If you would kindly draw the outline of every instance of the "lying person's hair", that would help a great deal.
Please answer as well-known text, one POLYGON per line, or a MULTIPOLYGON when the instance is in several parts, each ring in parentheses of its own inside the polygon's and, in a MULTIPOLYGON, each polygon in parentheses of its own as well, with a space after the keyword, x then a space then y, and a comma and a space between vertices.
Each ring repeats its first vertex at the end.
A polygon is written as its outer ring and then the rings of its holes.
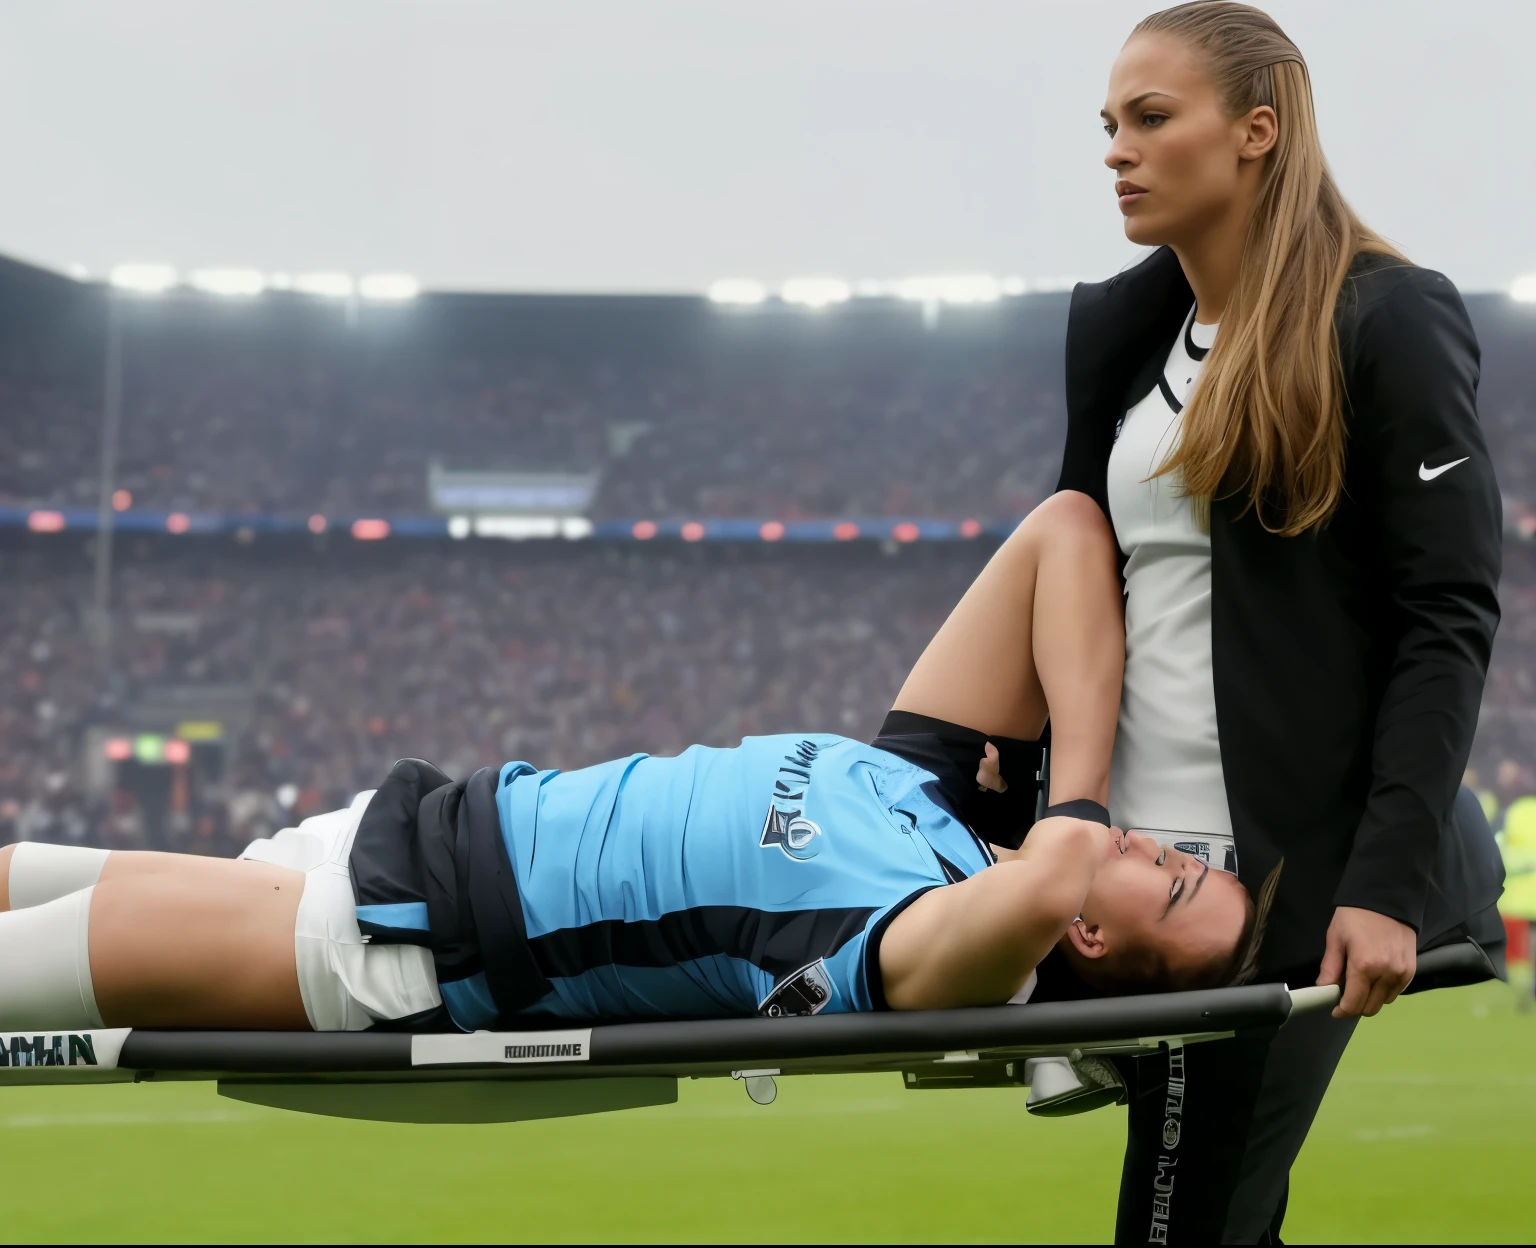
POLYGON ((1260 952, 1284 863, 1282 859, 1263 881, 1256 903, 1244 888, 1245 919, 1238 939, 1230 952, 1194 967, 1177 969, 1168 964, 1165 950, 1153 944, 1139 944, 1123 948, 1081 967, 1078 972, 1097 991, 1110 995, 1133 995, 1156 992, 1196 990, 1240 985, 1251 981, 1257 973, 1260 952))

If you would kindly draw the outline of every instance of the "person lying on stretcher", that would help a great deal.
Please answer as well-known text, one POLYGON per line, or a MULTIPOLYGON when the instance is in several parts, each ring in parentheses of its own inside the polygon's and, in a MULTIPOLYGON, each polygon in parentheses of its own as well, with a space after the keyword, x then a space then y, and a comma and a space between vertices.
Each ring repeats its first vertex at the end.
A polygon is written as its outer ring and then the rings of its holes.
POLYGON ((918 660, 874 745, 818 732, 747 739, 735 749, 690 748, 674 759, 639 755, 565 774, 514 762, 457 783, 416 759, 398 763, 377 792, 251 846, 239 861, 21 844, 0 851, 0 1028, 116 1026, 342 1030, 375 1027, 470 1030, 539 1020, 781 1015, 1002 1004, 1016 997, 1041 959, 1057 947, 1096 990, 1127 992, 1227 985, 1251 975, 1263 915, 1235 876, 1112 825, 1104 806, 1125 654, 1114 542, 1099 508, 1083 494, 1062 493, 1037 508, 992 558, 918 660), (1050 719, 1049 806, 1036 822, 1034 767, 1009 775, 1010 752, 1035 760, 1050 719))

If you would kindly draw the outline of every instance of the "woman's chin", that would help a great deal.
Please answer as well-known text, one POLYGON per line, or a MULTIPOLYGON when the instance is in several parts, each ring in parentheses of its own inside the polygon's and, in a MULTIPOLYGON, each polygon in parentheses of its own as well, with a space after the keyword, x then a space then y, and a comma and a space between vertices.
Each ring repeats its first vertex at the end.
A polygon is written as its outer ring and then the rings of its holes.
POLYGON ((1134 215, 1129 215, 1124 218, 1124 233, 1127 240, 1138 246, 1157 247, 1167 241, 1163 234, 1155 225, 1134 215))

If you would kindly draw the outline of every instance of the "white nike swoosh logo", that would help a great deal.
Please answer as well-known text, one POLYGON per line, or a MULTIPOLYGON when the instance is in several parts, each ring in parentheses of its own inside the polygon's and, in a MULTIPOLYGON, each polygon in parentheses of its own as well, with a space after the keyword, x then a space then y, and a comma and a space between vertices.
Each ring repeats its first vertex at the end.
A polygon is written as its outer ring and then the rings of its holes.
POLYGON ((1422 461, 1419 470, 1419 478, 1424 481, 1430 481, 1462 463, 1466 462, 1471 457, 1464 457, 1432 469, 1427 467, 1422 461))

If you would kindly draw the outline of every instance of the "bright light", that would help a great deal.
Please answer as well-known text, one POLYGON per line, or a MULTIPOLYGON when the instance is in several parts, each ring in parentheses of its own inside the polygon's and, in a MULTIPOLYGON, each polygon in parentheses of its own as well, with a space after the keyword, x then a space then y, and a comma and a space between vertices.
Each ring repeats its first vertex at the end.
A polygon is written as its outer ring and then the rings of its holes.
POLYGON ((173 534, 185 534, 190 528, 190 517, 184 513, 174 512, 168 515, 166 521, 167 531, 173 534))
POLYGON ((189 284, 196 289, 205 293, 221 296, 251 296, 259 294, 267 287, 266 279, 259 271, 247 269, 204 269, 194 271, 189 278, 189 284))
POLYGON ((108 760, 116 762, 128 761, 133 755, 133 742, 127 738, 108 738, 104 743, 104 755, 108 760))
POLYGON ((1509 292, 1512 299, 1518 302, 1536 303, 1536 273, 1518 278, 1511 284, 1509 292))
POLYGON ((408 274, 394 273, 369 274, 362 278, 358 285, 359 292, 365 299, 385 301, 404 301, 416 297, 420 289, 418 281, 408 274))
POLYGON ((164 748, 164 758, 167 763, 174 765, 184 765, 190 761, 191 755, 191 748, 189 743, 183 740, 173 738, 166 741, 164 748))
POLYGON ((785 527, 783 523, 771 520, 764 523, 760 526, 759 535, 762 540, 770 542, 780 541, 785 536, 785 527))
POLYGON ((89 281, 91 276, 89 269, 83 263, 73 262, 67 266, 66 273, 73 280, 80 282, 89 281))
POLYGON ((66 526, 66 518, 62 512, 51 510, 34 510, 27 515, 27 528, 33 532, 56 532, 63 531, 66 526))
POLYGON ((900 522, 893 527, 892 535, 898 542, 909 543, 918 540, 920 533, 919 527, 911 522, 900 522))
POLYGON ((118 489, 111 495, 111 501, 114 511, 125 512, 131 508, 133 499, 132 493, 126 489, 118 489))
POLYGON ((362 541, 382 540, 388 537, 390 533, 390 526, 388 521, 383 519, 358 519, 351 525, 351 533, 354 539, 362 541))
POLYGON ((172 266, 134 263, 118 265, 112 269, 109 280, 114 287, 152 295, 162 293, 176 284, 177 272, 172 266))
POLYGON ((280 271, 272 273, 268 279, 268 285, 270 289, 281 291, 291 290, 294 285, 292 275, 280 271))
POLYGON ((820 278, 797 278, 786 281, 780 288, 780 296, 785 302, 817 309, 846 301, 851 296, 851 288, 847 282, 838 279, 820 278))
POLYGON ((683 540, 690 542, 696 542, 703 539, 705 535, 705 528, 702 523, 695 521, 689 521, 682 526, 681 533, 683 540))
POLYGON ((653 539, 657 533, 657 526, 654 522, 647 520, 642 520, 634 523, 631 530, 633 538, 644 541, 653 539))
POLYGON ((754 305, 762 303, 767 297, 767 289, 762 283, 748 279, 725 279, 713 283, 707 292, 710 301, 721 304, 744 305, 754 305))
POLYGON ((1001 285, 1002 294, 1009 296, 1017 296, 1025 294, 1028 289, 1028 284, 1023 278, 1014 276, 1003 279, 1001 285))
POLYGON ((332 298, 345 298, 351 296, 354 288, 352 278, 344 273, 319 272, 299 274, 292 280, 292 289, 308 295, 332 298))
POLYGON ((307 526, 310 532, 317 535, 325 533, 328 523, 327 518, 321 514, 317 513, 310 516, 307 522, 307 526))
POLYGON ((976 304, 996 301, 1003 291, 998 279, 985 275, 963 275, 961 276, 913 278, 897 283, 896 292, 901 299, 924 303, 937 302, 956 304, 976 304))

